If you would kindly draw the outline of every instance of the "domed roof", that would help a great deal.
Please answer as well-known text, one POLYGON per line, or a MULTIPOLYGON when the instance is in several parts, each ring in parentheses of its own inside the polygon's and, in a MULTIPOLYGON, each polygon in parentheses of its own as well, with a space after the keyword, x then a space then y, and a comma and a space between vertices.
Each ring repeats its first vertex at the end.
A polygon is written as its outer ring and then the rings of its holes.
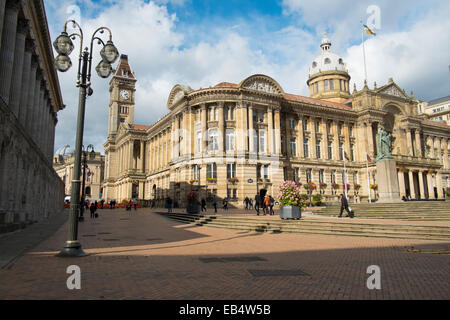
POLYGON ((337 70, 338 71, 348 72, 346 65, 341 57, 331 52, 331 41, 327 37, 326 33, 325 33, 320 46, 322 50, 321 54, 313 60, 312 64, 309 69, 309 75, 311 76, 320 72, 337 70))

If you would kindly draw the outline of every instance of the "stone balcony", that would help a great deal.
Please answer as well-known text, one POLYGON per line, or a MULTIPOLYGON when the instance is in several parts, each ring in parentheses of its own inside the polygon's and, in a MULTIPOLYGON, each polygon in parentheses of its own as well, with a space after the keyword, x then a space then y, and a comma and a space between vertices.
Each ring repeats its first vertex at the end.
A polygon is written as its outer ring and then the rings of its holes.
POLYGON ((398 164, 415 165, 423 165, 437 167, 441 167, 442 165, 439 159, 436 159, 421 157, 406 155, 393 154, 394 159, 396 160, 398 164))

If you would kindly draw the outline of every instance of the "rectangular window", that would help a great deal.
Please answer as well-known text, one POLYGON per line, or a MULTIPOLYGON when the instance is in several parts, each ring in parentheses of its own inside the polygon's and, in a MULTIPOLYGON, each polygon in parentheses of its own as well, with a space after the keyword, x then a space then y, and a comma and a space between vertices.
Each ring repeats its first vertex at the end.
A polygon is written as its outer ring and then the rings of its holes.
POLYGON ((214 109, 214 120, 216 120, 217 122, 218 118, 218 112, 219 110, 216 106, 214 109))
POLYGON ((339 143, 339 159, 342 160, 343 160, 343 143, 339 143))
POLYGON ((324 91, 328 91, 329 89, 329 81, 328 80, 324 80, 324 91))
POLYGON ((316 141, 316 158, 320 159, 321 157, 321 150, 320 141, 316 141))
POLYGON ((280 141, 281 139, 281 153, 283 154, 285 153, 284 149, 285 151, 284 144, 284 135, 282 135, 280 141))
POLYGON ((207 164, 207 178, 210 178, 217 179, 217 168, 216 163, 209 163, 211 164, 207 164))
POLYGON ((331 154, 333 154, 332 149, 332 142, 328 142, 328 159, 331 160, 333 159, 333 155, 331 154))
POLYGON ((258 135, 256 131, 256 130, 253 129, 253 148, 254 152, 257 152, 258 150, 258 135))
POLYGON ((197 165, 193 165, 192 168, 192 175, 193 179, 198 179, 200 178, 199 171, 199 166, 197 165))
POLYGON ((234 129, 226 129, 226 151, 234 151, 235 149, 235 136, 234 129))
POLYGON ((326 124, 326 132, 328 136, 331 132, 331 124, 332 123, 328 122, 326 124))
POLYGON ((230 120, 234 120, 234 110, 235 108, 234 107, 230 107, 230 120))
POLYGON ((225 107, 225 119, 226 121, 229 120, 229 110, 230 108, 229 107, 225 107))
POLYGON ((258 115, 257 117, 257 115, 258 111, 254 110, 253 111, 253 122, 257 122, 258 115))
POLYGON ((308 131, 308 119, 303 119, 302 123, 302 127, 303 131, 308 131))
POLYGON ((320 133, 320 121, 316 121, 315 124, 315 133, 320 133))
POLYGON ((309 143, 308 139, 304 139, 303 147, 304 149, 304 157, 307 158, 309 157, 309 143))
POLYGON ((340 80, 339 79, 340 89, 342 92, 344 90, 343 86, 343 82, 344 81, 340 80))
POLYGON ((330 178, 331 183, 335 183, 336 182, 335 171, 331 171, 330 178))
POLYGON ((350 149, 350 159, 351 161, 355 161, 354 158, 354 146, 355 145, 351 144, 350 149))
POLYGON ((300 182, 300 169, 298 168, 294 168, 294 181, 296 182, 300 182))
POLYGON ((218 150, 218 133, 217 129, 210 129, 209 132, 208 146, 209 150, 214 151, 214 150, 218 150))
POLYGON ((208 117, 209 121, 212 121, 213 119, 213 109, 211 106, 208 110, 208 117))
POLYGON ((257 165, 257 177, 258 179, 261 178, 261 170, 262 166, 261 165, 257 165))
POLYGON ((330 86, 330 90, 334 90, 334 80, 329 80, 330 86))
POLYGON ((338 123, 338 135, 341 136, 342 136, 342 123, 338 123))
POLYGON ((296 138, 291 138, 290 141, 290 152, 291 156, 296 156, 296 138))
POLYGON ((295 119, 291 118, 289 120, 289 128, 291 129, 295 129, 296 121, 295 119))
POLYGON ((227 176, 228 180, 230 178, 236 177, 236 163, 228 163, 227 166, 227 176))
POLYGON ((262 122, 260 123, 264 122, 264 112, 259 112, 259 122, 262 122))
POLYGON ((319 183, 323 183, 324 181, 324 170, 322 169, 320 170, 319 171, 319 183))
POLYGON ((306 169, 306 178, 307 182, 311 182, 312 180, 312 169, 306 169))
POLYGON ((353 137, 353 126, 351 123, 349 126, 349 136, 352 137, 353 137))
POLYGON ((202 132, 200 131, 199 130, 196 134, 196 149, 198 153, 202 152, 202 132))
POLYGON ((265 179, 269 179, 269 165, 264 165, 264 177, 265 179))
POLYGON ((318 83, 317 81, 314 85, 315 91, 317 94, 319 92, 319 88, 318 83))
POLYGON ((265 144, 265 132, 264 130, 260 130, 259 133, 259 152, 264 153, 266 151, 265 144))

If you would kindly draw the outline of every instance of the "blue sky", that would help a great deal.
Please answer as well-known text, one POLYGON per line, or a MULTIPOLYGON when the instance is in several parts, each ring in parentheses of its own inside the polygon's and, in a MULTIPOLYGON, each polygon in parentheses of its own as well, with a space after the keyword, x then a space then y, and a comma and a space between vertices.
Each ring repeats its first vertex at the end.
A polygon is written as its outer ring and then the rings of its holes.
MULTIPOLYGON (((351 76, 351 88, 354 82, 359 90, 363 85, 363 58, 362 54, 360 20, 367 24, 370 15, 366 11, 371 4, 380 8, 380 23, 377 36, 365 39, 369 87, 376 81, 378 86, 384 85, 390 77, 409 94, 413 90, 416 98, 429 100, 450 94, 449 59, 450 46, 448 39, 450 2, 442 0, 393 1, 383 0, 317 0, 313 1, 297 0, 256 1, 158 0, 154 1, 134 0, 44 0, 52 40, 58 36, 66 19, 73 17, 79 20, 85 34, 89 36, 96 27, 103 25, 112 28, 114 41, 121 53, 128 54, 130 64, 136 73, 137 83, 135 123, 150 125, 167 113, 166 102, 171 88, 178 83, 188 85, 194 89, 211 86, 223 81, 238 83, 252 74, 262 73, 272 77, 289 93, 308 95, 306 83, 310 63, 320 52, 319 44, 325 30, 333 44, 332 51, 344 58, 351 76)), ((100 150, 106 138, 108 118, 108 82, 93 75, 94 95, 88 98, 85 137, 100 150)), ((67 107, 58 114, 55 149, 66 144, 74 145, 74 139, 78 93, 74 85, 76 71, 74 67, 68 72, 59 75, 64 101, 67 107)), ((94 65, 99 58, 99 47, 94 54, 94 65)))

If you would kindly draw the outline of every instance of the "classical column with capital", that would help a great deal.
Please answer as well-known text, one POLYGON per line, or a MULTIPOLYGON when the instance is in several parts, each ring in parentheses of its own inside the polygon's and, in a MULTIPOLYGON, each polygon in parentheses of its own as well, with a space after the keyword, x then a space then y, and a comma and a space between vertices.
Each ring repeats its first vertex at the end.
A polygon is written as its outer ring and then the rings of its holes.
POLYGON ((30 136, 32 132, 33 120, 34 103, 35 93, 35 88, 37 85, 36 76, 37 72, 38 64, 37 56, 32 55, 31 59, 31 63, 30 76, 29 80, 27 105, 25 114, 26 114, 25 127, 26 131, 30 136))
POLYGON ((274 111, 274 124, 275 144, 275 153, 279 156, 281 156, 281 130, 280 125, 281 127, 280 116, 280 109, 278 108, 277 107, 274 111))
POLYGON ((405 196, 406 197, 405 181, 404 177, 404 173, 403 171, 399 169, 398 172, 398 179, 400 194, 401 197, 405 196))
POLYGON ((25 43, 23 64, 22 77, 21 83, 22 83, 20 96, 19 109, 19 120, 23 127, 26 128, 26 122, 28 102, 28 98, 30 83, 31 62, 32 52, 34 49, 34 40, 26 39, 25 43))
POLYGON ((423 178, 423 173, 424 172, 420 171, 418 173, 420 193, 420 199, 425 199, 426 192, 425 189, 423 178))
POLYGON ((249 114, 248 119, 249 117, 249 123, 248 134, 249 138, 248 142, 249 144, 249 153, 253 153, 255 152, 254 147, 254 137, 253 139, 254 134, 254 130, 253 125, 254 127, 253 118, 253 107, 250 103, 248 106, 249 114))
POLYGON ((433 173, 430 171, 428 171, 426 175, 427 181, 428 191, 429 199, 434 199, 434 187, 436 186, 435 182, 433 178, 433 173))
POLYGON ((18 19, 18 13, 20 5, 20 1, 6 0, 4 19, 0 20, 3 22, 3 28, 0 52, 0 96, 9 106, 10 96, 10 92, 12 81, 13 69, 15 57, 15 47, 18 19))
POLYGON ((270 106, 267 108, 268 124, 268 131, 267 140, 268 154, 271 155, 277 153, 274 151, 273 140, 274 135, 273 121, 273 108, 274 107, 270 106))
POLYGON ((225 136, 224 117, 224 104, 222 101, 218 103, 218 144, 219 152, 221 155, 224 151, 224 140, 225 136))
POLYGON ((12 72, 11 86, 9 96, 9 105, 11 109, 15 115, 18 120, 19 118, 19 112, 20 100, 22 89, 22 80, 23 66, 25 50, 25 39, 26 33, 28 29, 28 24, 27 20, 21 19, 17 23, 17 28, 14 53, 15 56, 13 65, 12 72))

